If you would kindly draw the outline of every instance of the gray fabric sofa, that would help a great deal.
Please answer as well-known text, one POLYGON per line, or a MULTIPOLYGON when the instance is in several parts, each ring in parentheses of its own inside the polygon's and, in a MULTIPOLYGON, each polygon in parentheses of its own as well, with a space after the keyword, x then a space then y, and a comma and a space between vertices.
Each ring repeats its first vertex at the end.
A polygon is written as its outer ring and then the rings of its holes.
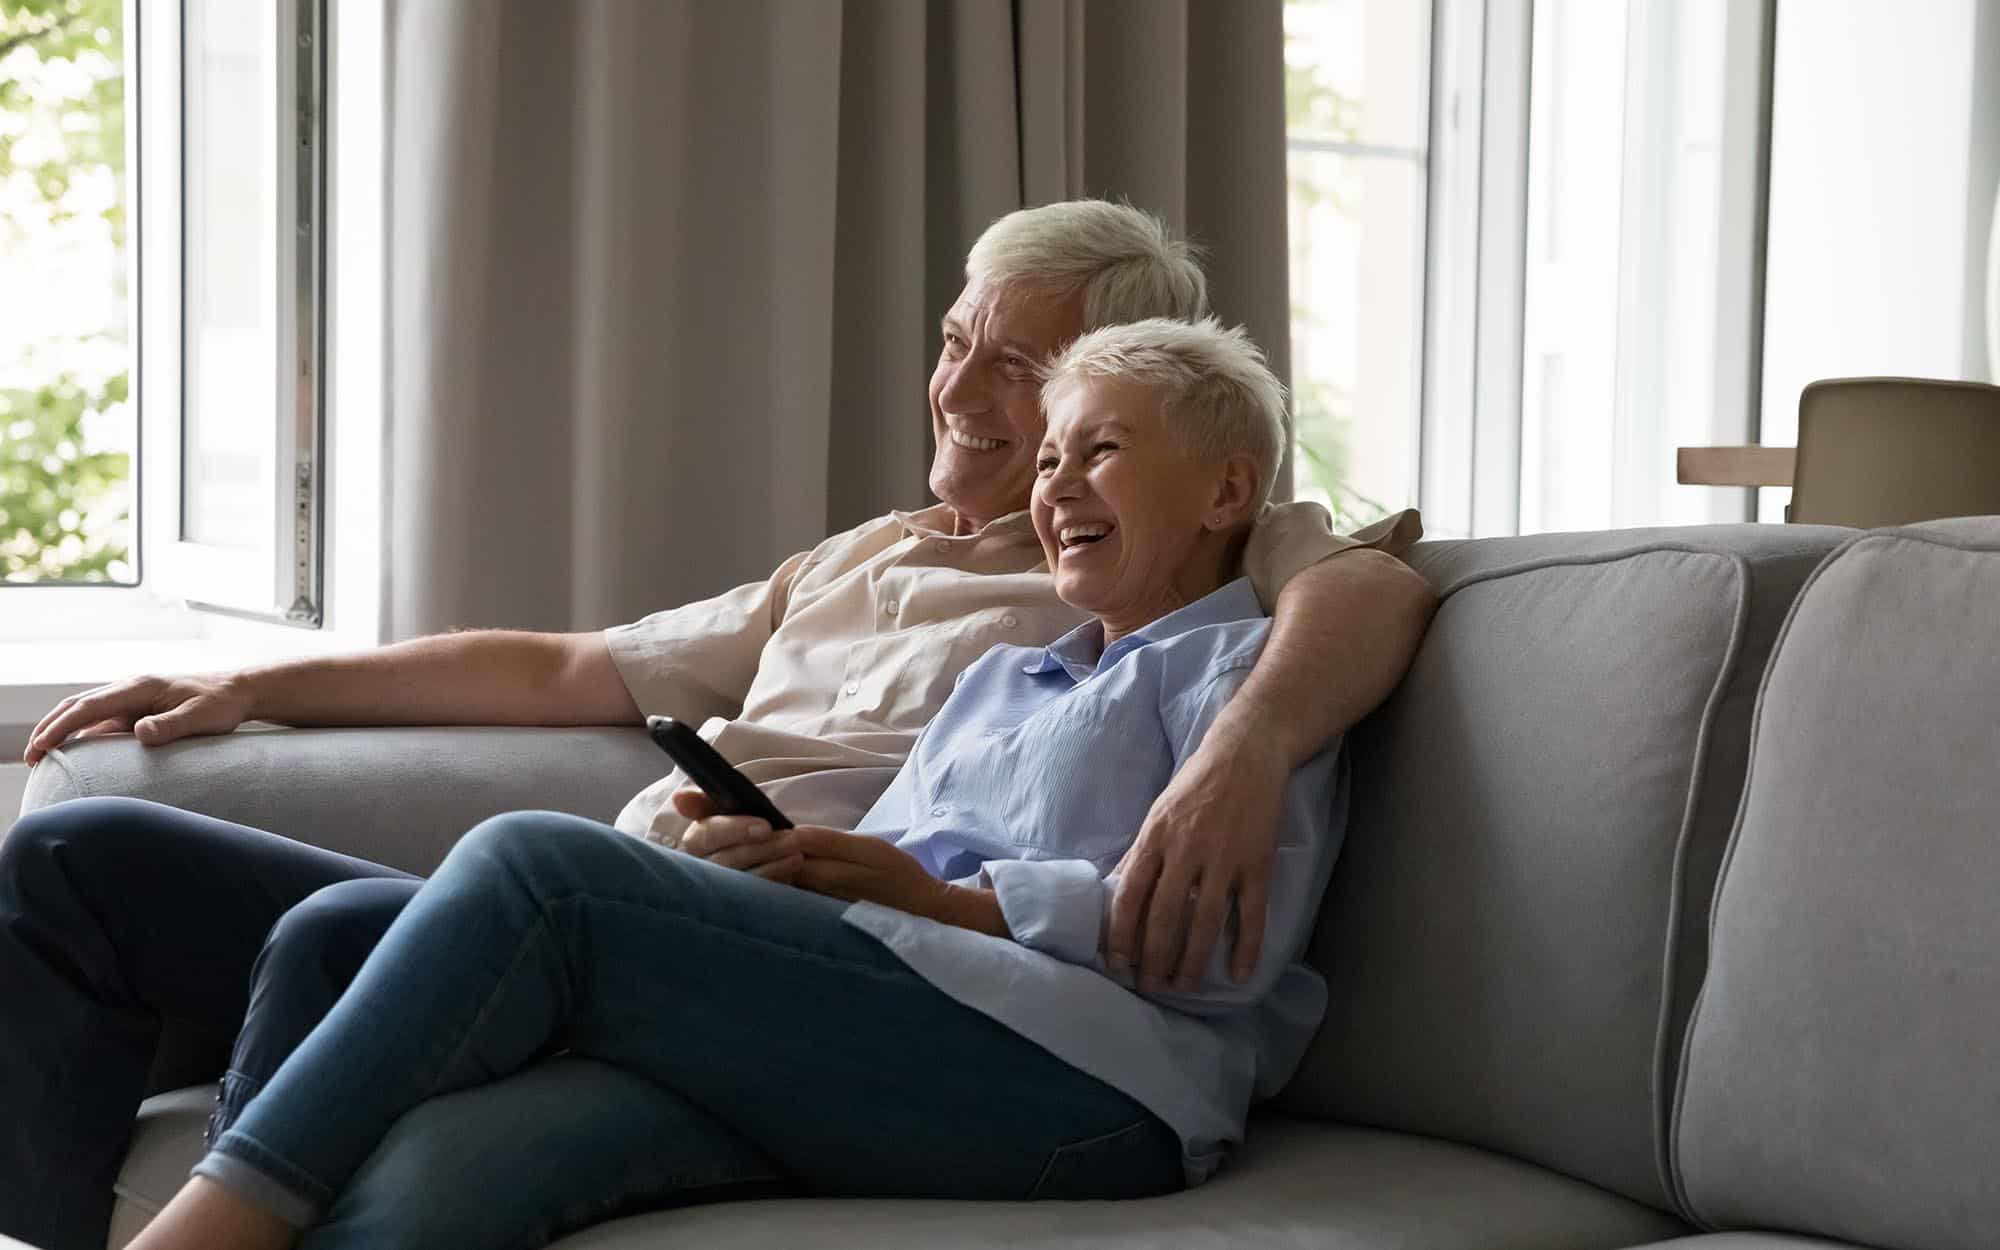
MULTIPOLYGON (((1409 676, 1388 703, 1350 736, 1355 791, 1347 840, 1311 951, 1331 986, 1328 1018, 1291 1087, 1253 1119, 1247 1147, 1206 1187, 1149 1202, 1008 1204, 804 1200, 711 1206, 613 1222, 564 1240, 562 1247, 1308 1246, 1363 1250, 1539 1250, 1666 1246, 1721 1250, 1860 1245, 1915 1250, 2000 1246, 2000 842, 2000 517, 1865 534, 1813 526, 1722 526, 1423 543, 1412 558, 1443 600, 1409 676)), ((129 740, 87 742, 54 754, 33 776, 27 808, 85 794, 138 793, 422 871, 465 829, 493 812, 534 805, 606 819, 664 764, 638 730, 246 730, 145 753, 129 740)), ((210 1095, 198 1086, 149 1101, 121 1182, 117 1245, 179 1184, 194 1156, 210 1095)), ((171 1049, 157 1077, 175 1084, 171 1049)))

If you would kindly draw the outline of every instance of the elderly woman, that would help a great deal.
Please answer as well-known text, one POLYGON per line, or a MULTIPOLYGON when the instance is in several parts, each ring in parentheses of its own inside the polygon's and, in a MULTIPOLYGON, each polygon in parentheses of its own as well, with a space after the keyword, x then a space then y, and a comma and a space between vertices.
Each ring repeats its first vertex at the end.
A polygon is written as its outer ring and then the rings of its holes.
MULTIPOLYGON (((853 832, 716 816, 696 791, 674 799, 693 823, 678 850, 664 850, 579 818, 500 816, 468 834, 403 913, 337 1006, 222 1137, 136 1247, 287 1246, 305 1229, 314 1244, 390 1244, 411 1231, 344 1225, 338 1197, 366 1169, 399 1166, 391 1130, 407 1112, 492 1082, 527 1082, 552 1065, 601 1065, 627 1080, 617 1108, 522 1104, 519 1149, 533 1150, 537 1115, 604 1115, 603 1165, 631 1178, 622 1203, 573 1212, 568 1228, 632 1210, 769 1193, 1018 1199, 1146 1196, 1205 1180, 1242 1133, 1248 1105, 1289 1077, 1324 1009, 1322 982, 1298 961, 1341 837, 1337 745, 1291 776, 1260 962, 1240 984, 1219 949, 1203 977, 1141 985, 1099 957, 1112 872, 1159 793, 1256 660, 1269 628, 1247 583, 1227 580, 1287 440, 1281 389, 1242 333, 1158 319, 1080 337, 1051 367, 1031 515, 1061 597, 1096 618, 1046 648, 996 647, 968 669, 892 784, 853 832)), ((563 1229, 509 1226, 497 1193, 491 1244, 536 1244, 563 1229)))

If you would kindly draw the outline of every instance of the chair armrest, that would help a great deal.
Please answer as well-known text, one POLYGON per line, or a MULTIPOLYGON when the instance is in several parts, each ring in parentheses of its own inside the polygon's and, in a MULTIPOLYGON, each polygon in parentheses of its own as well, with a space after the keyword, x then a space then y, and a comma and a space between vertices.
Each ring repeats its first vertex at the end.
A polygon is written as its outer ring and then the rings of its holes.
POLYGON ((149 749, 127 734, 75 741, 49 754, 31 773, 22 813, 63 800, 94 795, 124 795, 166 803, 416 873, 429 873, 460 836, 484 818, 512 809, 558 810, 609 823, 632 795, 671 771, 671 763, 639 728, 416 727, 312 729, 249 726, 229 735, 186 739, 149 749))

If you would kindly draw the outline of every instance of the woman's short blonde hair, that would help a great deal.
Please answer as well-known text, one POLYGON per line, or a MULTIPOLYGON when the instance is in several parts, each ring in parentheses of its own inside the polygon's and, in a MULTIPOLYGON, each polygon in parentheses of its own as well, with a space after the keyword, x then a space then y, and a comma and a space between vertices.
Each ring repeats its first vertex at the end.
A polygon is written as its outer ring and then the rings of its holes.
POLYGON ((1207 312, 1206 282, 1195 246, 1174 238, 1162 220, 1128 204, 1080 198, 1007 213, 988 227, 967 255, 966 278, 997 286, 1020 284, 1062 297, 1081 291, 1085 329, 1157 317, 1193 319, 1207 312))
POLYGON ((1212 317, 1193 322, 1162 317, 1095 329, 1077 338, 1047 365, 1041 399, 1045 410, 1065 391, 1093 377, 1128 379, 1151 387, 1161 394, 1163 415, 1191 453, 1218 461, 1233 454, 1249 455, 1258 468, 1259 482, 1255 500, 1260 505, 1268 499, 1292 431, 1285 389, 1266 365, 1264 354, 1241 327, 1225 328, 1212 317))

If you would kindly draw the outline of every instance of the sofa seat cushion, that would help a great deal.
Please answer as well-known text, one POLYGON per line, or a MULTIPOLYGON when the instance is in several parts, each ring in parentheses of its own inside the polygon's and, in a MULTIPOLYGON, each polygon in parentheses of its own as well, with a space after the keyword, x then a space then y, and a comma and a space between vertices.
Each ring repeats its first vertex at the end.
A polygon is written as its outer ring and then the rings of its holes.
POLYGON ((1853 1243, 1830 1241, 1787 1234, 1756 1232, 1733 1232, 1691 1236, 1629 1248, 1627 1250, 1869 1250, 1853 1243))
POLYGON ((164 1093, 148 1099, 140 1109, 130 1147, 114 1188, 115 1196, 108 1250, 121 1250, 180 1188, 203 1152, 203 1132, 215 1104, 218 1086, 209 1084, 164 1093))
POLYGON ((1676 1174, 1685 1209, 1707 1228, 1778 1228, 1906 1250, 1991 1250, 2000 1222, 2000 913, 1993 903, 2000 876, 2000 670, 2000 516, 1866 534, 1829 559, 1800 595, 1765 676, 1739 821, 1716 892, 1709 973, 1690 1027, 1674 1133, 1676 1174))
MULTIPOLYGON (((1660 1212, 1541 1168, 1473 1148, 1404 1135, 1262 1114, 1253 1119, 1247 1146, 1213 1182, 1192 1191, 1141 1202, 976 1203, 801 1200, 722 1204, 617 1220, 562 1240, 564 1250, 695 1245, 714 1248, 801 1245, 879 1250, 941 1246, 1026 1250, 1036 1247, 1291 1246, 1341 1250, 1611 1250, 1684 1232, 1686 1226, 1660 1212)), ((111 1248, 122 1247, 178 1189, 197 1159, 215 1088, 209 1085, 161 1095, 146 1102, 120 1179, 111 1248)))
POLYGON ((1268 1115, 1253 1119, 1246 1148, 1207 1185, 1164 1198, 1123 1202, 966 1203, 927 1201, 788 1200, 695 1207, 610 1222, 555 1243, 562 1250, 621 1250, 689 1245, 718 1250, 795 1246, 861 1250, 1033 1250, 1058 1247, 1311 1247, 1318 1250, 1607 1250, 1684 1233, 1685 1225, 1658 1211, 1535 1166, 1469 1147, 1393 1133, 1268 1115))

